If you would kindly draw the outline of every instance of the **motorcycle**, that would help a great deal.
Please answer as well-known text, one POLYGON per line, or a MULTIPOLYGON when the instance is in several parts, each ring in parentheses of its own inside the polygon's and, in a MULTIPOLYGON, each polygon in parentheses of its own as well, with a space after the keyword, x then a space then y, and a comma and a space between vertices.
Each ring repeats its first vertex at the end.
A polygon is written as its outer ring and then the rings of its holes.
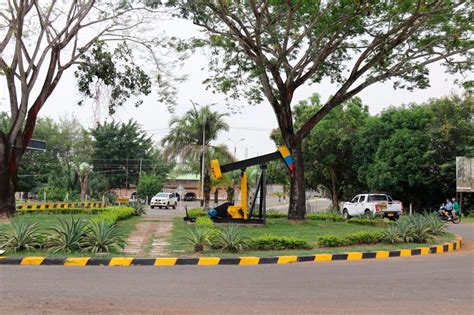
POLYGON ((445 209, 442 205, 437 213, 437 214, 440 219, 444 221, 451 222, 454 224, 459 224, 461 221, 461 216, 456 214, 455 216, 447 216, 445 213, 445 209))

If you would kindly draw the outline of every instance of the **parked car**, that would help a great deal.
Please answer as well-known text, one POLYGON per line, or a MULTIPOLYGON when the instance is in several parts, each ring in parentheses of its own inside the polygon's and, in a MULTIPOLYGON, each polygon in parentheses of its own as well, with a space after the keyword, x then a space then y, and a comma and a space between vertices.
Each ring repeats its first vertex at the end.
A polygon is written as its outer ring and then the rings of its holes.
POLYGON ((186 193, 183 200, 186 201, 196 201, 197 199, 197 198, 196 194, 192 192, 187 192, 189 193, 186 193))
POLYGON ((392 219, 397 219, 403 211, 403 204, 399 201, 394 201, 391 196, 386 194, 376 193, 368 193, 366 194, 361 194, 356 196, 349 202, 344 203, 343 208, 343 217, 348 218, 358 215, 372 215, 379 214, 385 217, 392 219))
POLYGON ((163 208, 167 208, 171 207, 176 210, 177 204, 177 198, 175 193, 161 192, 157 194, 151 199, 150 205, 153 210, 155 208, 153 207, 163 208))

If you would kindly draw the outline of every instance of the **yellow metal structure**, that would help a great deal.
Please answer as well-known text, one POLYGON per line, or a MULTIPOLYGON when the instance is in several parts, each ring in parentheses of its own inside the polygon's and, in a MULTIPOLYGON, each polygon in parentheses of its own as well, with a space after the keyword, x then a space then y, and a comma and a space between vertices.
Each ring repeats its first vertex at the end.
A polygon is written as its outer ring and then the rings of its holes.
POLYGON ((240 199, 240 203, 239 205, 229 206, 227 210, 228 213, 232 218, 237 219, 248 219, 248 191, 247 178, 247 174, 245 171, 241 173, 241 180, 240 199))
POLYGON ((222 177, 221 169, 220 168, 219 161, 215 159, 216 160, 211 160, 211 170, 212 176, 216 179, 221 179, 222 177))

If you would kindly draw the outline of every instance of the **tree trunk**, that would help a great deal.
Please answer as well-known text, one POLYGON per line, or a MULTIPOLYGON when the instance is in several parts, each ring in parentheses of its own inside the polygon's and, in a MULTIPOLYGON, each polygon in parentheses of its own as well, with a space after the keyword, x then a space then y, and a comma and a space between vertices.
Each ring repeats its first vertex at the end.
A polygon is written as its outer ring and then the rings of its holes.
POLYGON ((339 201, 338 194, 336 173, 334 168, 332 167, 330 168, 331 180, 331 197, 333 209, 339 210, 339 201))
POLYGON ((214 193, 214 203, 217 204, 218 204, 219 200, 218 199, 219 193, 219 189, 217 186, 214 193))
POLYGON ((8 143, 6 137, 2 134, 0 134, 0 216, 13 216, 16 210, 15 203, 15 196, 19 158, 15 157, 16 153, 14 147, 8 143))
POLYGON ((211 180, 209 172, 206 169, 204 179, 204 210, 206 211, 210 209, 209 205, 210 201, 211 185, 211 180))
POLYGON ((291 176, 290 189, 290 202, 288 215, 288 219, 293 220, 304 220, 306 213, 306 200, 305 196, 304 173, 303 163, 302 146, 300 141, 295 142, 291 148, 291 153, 294 160, 294 170, 292 178, 291 176))

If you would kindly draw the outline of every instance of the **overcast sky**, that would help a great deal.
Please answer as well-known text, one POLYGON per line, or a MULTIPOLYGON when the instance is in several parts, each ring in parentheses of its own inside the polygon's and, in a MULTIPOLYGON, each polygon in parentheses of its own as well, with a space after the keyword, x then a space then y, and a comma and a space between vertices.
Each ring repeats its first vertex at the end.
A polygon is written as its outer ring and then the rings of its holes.
MULTIPOLYGON (((275 150, 274 144, 269 138, 270 131, 277 126, 276 118, 268 102, 264 102, 255 106, 244 106, 240 114, 230 114, 226 121, 230 126, 230 131, 222 133, 216 143, 226 143, 232 151, 236 149, 238 158, 244 158, 247 151, 248 157, 259 154, 268 153, 275 150)), ((431 88, 411 92, 404 90, 394 90, 390 82, 374 84, 358 95, 369 108, 371 114, 375 114, 392 105, 397 106, 412 102, 422 102, 434 97, 440 97, 455 93, 460 93, 460 88, 453 83, 454 78, 444 72, 440 66, 435 65, 431 67, 431 88)), ((183 68, 172 69, 179 74, 188 74, 189 78, 186 82, 178 85, 176 114, 181 114, 192 108, 190 100, 202 105, 216 103, 213 109, 222 112, 230 112, 224 103, 224 96, 207 91, 201 82, 208 77, 207 66, 207 59, 201 52, 186 60, 183 68)), ((79 99, 76 82, 73 74, 75 69, 69 69, 42 110, 40 116, 47 116, 57 119, 64 116, 74 116, 81 120, 85 126, 89 127, 93 125, 93 114, 91 105, 80 107, 75 105, 79 99)), ((118 109, 113 118, 119 121, 126 121, 131 118, 137 120, 146 131, 152 135, 156 143, 167 133, 169 120, 171 116, 164 104, 158 104, 156 94, 144 98, 144 103, 138 109, 131 105, 118 109)), ((336 87, 327 82, 300 88, 295 94, 294 103, 307 98, 314 93, 319 93, 324 101, 335 92, 336 87)), ((198 29, 189 22, 173 20, 165 23, 164 28, 169 35, 187 37, 198 34, 198 29)), ((4 79, 2 79, 0 85, 0 111, 9 111, 8 101, 4 79)), ((103 108, 101 114, 102 121, 113 119, 108 117, 106 108, 103 108)))

